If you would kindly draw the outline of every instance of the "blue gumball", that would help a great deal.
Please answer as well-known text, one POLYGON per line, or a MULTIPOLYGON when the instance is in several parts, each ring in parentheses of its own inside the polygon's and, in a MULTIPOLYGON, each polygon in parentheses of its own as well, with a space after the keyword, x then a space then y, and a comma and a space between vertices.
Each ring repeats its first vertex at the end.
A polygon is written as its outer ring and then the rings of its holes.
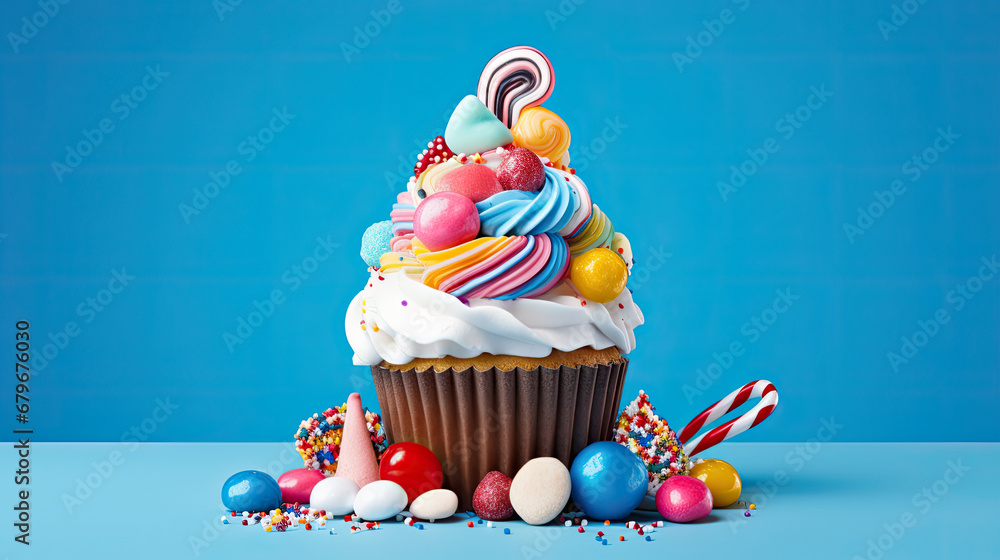
POLYGON ((629 515, 640 503, 646 494, 648 483, 648 474, 643 462, 624 446, 614 442, 607 441, 594 443, 583 449, 574 460, 570 469, 571 479, 571 496, 576 505, 589 516, 598 519, 622 519, 629 515))
POLYGON ((228 478, 222 488, 222 502, 228 510, 241 512, 246 511, 250 512, 269 511, 281 506, 281 490, 277 482, 268 474, 260 471, 252 470, 246 470, 235 474, 228 478))

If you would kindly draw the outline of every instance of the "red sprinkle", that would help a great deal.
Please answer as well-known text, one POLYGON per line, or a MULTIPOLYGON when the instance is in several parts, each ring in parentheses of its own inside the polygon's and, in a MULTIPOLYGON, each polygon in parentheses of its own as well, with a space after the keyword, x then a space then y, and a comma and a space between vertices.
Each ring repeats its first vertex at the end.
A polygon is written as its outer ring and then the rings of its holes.
POLYGON ((586 301, 582 301, 581 304, 582 306, 586 306, 587 302, 586 301))
POLYGON ((624 249, 622 248, 620 248, 616 251, 620 254, 622 254, 624 253, 624 249))
POLYGON ((598 531, 597 536, 602 537, 604 536, 604 533, 602 531, 598 531))
POLYGON ((620 309, 624 309, 624 305, 620 303, 619 302, 619 307, 620 309))
POLYGON ((474 525, 473 521, 469 521, 467 524, 467 526, 471 528, 475 526, 474 525))
POLYGON ((585 532, 583 527, 582 526, 578 527, 578 533, 583 533, 585 532))

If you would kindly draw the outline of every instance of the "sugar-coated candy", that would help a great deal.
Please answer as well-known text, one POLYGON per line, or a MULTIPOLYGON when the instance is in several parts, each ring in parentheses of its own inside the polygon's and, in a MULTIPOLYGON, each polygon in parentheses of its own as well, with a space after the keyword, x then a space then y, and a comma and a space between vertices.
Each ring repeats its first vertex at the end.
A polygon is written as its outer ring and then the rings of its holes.
POLYGON ((362 237, 362 241, 360 254, 365 263, 371 267, 378 267, 381 255, 391 251, 391 247, 390 242, 393 236, 391 221, 387 220, 379 222, 373 224, 367 228, 362 237))
POLYGON ((504 190, 499 181, 497 173, 487 166, 472 163, 455 168, 439 178, 436 183, 436 192, 452 192, 462 195, 476 203, 486 199, 504 190))
POLYGON ((507 520, 514 515, 514 509, 511 503, 510 496, 511 479, 498 471, 490 471, 483 479, 476 488, 473 497, 473 507, 477 515, 483 519, 497 521, 507 520))
POLYGON ((528 149, 520 147, 515 147, 509 150, 504 150, 501 162, 496 169, 496 177, 503 190, 517 190, 533 192, 539 190, 545 184, 545 168, 537 155, 528 149))

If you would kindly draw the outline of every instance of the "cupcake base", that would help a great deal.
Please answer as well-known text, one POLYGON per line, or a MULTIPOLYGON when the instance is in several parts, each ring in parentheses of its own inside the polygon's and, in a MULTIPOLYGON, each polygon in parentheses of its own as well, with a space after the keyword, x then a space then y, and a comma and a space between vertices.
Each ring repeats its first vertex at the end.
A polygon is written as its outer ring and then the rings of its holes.
POLYGON ((390 443, 403 441, 420 443, 431 449, 443 463, 445 487, 457 492, 460 508, 471 511, 473 493, 480 480, 492 469, 511 477, 529 460, 536 457, 555 457, 568 466, 577 453, 591 443, 611 439, 621 397, 628 361, 614 349, 597 351, 589 349, 570 353, 558 352, 541 359, 484 355, 467 361, 448 357, 441 360, 418 360, 401 366, 383 363, 371 367, 386 433, 390 443))

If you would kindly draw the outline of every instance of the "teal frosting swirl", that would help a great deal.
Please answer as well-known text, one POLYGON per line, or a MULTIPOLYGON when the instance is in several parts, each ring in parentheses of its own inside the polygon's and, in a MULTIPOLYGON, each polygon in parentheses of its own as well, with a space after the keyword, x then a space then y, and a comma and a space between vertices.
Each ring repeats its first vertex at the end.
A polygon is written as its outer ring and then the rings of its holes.
POLYGON ((479 214, 481 226, 481 235, 493 237, 512 235, 534 235, 559 231, 569 222, 580 203, 580 197, 560 173, 549 167, 545 167, 545 183, 539 191, 533 192, 514 190, 500 192, 476 204, 479 214))

